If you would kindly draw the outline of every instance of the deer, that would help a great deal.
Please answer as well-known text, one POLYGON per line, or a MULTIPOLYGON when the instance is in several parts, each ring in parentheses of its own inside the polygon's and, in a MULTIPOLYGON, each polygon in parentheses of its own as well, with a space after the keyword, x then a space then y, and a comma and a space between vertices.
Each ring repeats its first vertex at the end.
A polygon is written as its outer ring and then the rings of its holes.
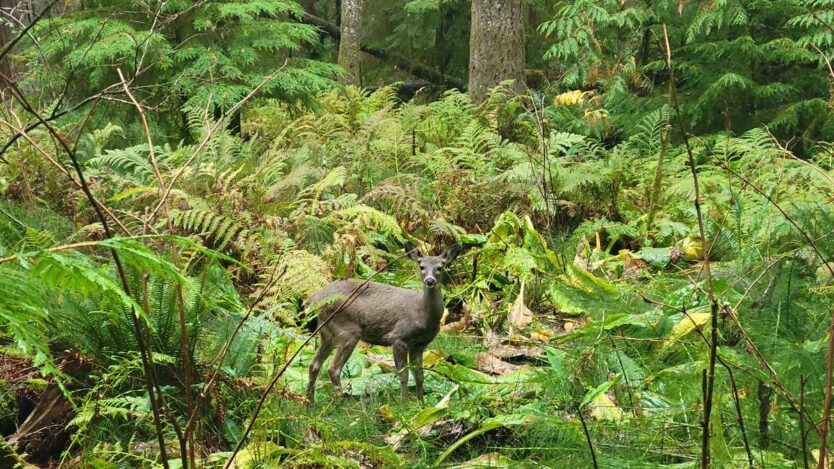
POLYGON ((314 402, 316 380, 323 364, 335 348, 335 355, 328 369, 331 384, 338 396, 344 396, 340 378, 342 370, 360 340, 373 345, 391 346, 400 385, 400 395, 403 402, 408 399, 408 376, 409 368, 414 377, 417 399, 423 403, 424 379, 422 364, 424 349, 438 334, 445 305, 440 281, 443 270, 460 255, 463 247, 459 244, 450 245, 440 256, 427 256, 407 242, 405 248, 410 258, 418 263, 423 292, 380 283, 353 279, 333 281, 311 296, 306 307, 320 306, 316 312, 320 325, 320 345, 309 366, 306 395, 309 405, 314 402))

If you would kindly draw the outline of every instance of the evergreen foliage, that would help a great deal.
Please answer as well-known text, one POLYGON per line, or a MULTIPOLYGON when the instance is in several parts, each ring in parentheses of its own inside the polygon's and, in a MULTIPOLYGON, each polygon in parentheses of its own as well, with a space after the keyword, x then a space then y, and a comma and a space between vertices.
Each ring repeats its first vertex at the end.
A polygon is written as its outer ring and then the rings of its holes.
MULTIPOLYGON (((366 88, 338 85, 332 38, 324 38, 308 14, 333 21, 337 2, 276 0, 75 1, 36 24, 12 53, 19 94, 0 110, 0 205, 0 436, 12 437, 39 400, 51 395, 65 411, 13 445, 0 445, 0 460, 77 467, 158 467, 164 441, 169 466, 191 464, 186 449, 194 450, 197 467, 224 464, 239 445, 234 467, 696 467, 701 462, 705 388, 715 326, 717 367, 709 430, 712 467, 801 467, 815 463, 821 424, 834 287, 832 188, 834 0, 718 0, 711 2, 556 0, 526 1, 528 85, 524 94, 507 82, 477 104, 462 90, 429 87, 404 100, 399 81, 412 78, 401 64, 365 58, 366 88), (306 300, 333 279, 358 278, 419 290, 418 271, 402 250, 408 241, 428 252, 458 242, 466 249, 447 273, 442 331, 425 353, 426 403, 400 402, 390 348, 360 345, 345 367, 343 399, 322 382, 317 404, 307 407, 302 396, 314 347, 305 341, 316 322, 306 300), (36 435, 50 434, 54 448, 36 435)), ((368 1, 364 42, 462 79, 467 72, 470 3, 457 0, 368 1)))

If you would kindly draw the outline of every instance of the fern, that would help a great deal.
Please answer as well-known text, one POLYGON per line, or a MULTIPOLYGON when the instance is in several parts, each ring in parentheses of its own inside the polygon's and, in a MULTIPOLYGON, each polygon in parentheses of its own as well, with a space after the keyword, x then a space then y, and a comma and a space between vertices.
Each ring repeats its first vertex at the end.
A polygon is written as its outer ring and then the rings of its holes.
POLYGON ((280 261, 275 268, 280 277, 271 283, 273 273, 271 272, 261 274, 259 283, 252 297, 262 297, 260 305, 270 316, 275 316, 283 322, 290 323, 294 321, 296 307, 290 300, 299 300, 307 297, 328 283, 330 279, 330 265, 321 258, 304 250, 289 250, 280 256, 280 261))
POLYGON ((107 150, 103 155, 95 157, 89 160, 87 164, 92 167, 104 167, 109 168, 124 176, 129 178, 137 183, 145 185, 152 181, 154 175, 148 154, 148 146, 145 144, 117 150, 107 150))
POLYGON ((401 239, 402 236, 401 231, 396 219, 389 215, 367 206, 363 205, 356 205, 345 208, 335 211, 330 215, 334 221, 341 222, 347 221, 352 225, 363 232, 374 231, 388 234, 401 239))
POLYGON ((232 241, 241 248, 251 244, 255 234, 233 218, 210 211, 198 209, 192 209, 183 211, 176 210, 171 212, 171 221, 173 225, 191 233, 195 233, 204 236, 221 250, 225 249, 232 241))

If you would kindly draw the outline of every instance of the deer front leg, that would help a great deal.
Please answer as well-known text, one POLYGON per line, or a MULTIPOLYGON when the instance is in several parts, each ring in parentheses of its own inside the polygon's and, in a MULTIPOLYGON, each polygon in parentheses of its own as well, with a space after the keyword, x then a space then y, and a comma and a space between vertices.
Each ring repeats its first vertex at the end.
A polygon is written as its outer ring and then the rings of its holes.
POLYGON ((312 404, 314 400, 315 387, 317 378, 320 370, 324 362, 331 353, 333 348, 330 337, 322 330, 320 345, 316 354, 309 366, 308 377, 308 382, 306 394, 308 400, 308 404, 312 404))
POLYGON ((421 402, 423 402, 424 376, 422 362, 423 364, 423 354, 426 346, 415 346, 409 350, 409 362, 412 374, 413 374, 416 385, 416 393, 417 399, 421 402))
POLYGON ((408 348, 405 343, 397 342, 392 345, 395 364, 400 382, 401 398, 404 402, 408 397, 408 392, 407 388, 408 384, 408 348))
POLYGON ((358 341, 358 337, 343 337, 335 340, 337 349, 328 371, 332 385, 335 391, 339 396, 343 395, 343 391, 340 380, 342 369, 350 357, 358 341))

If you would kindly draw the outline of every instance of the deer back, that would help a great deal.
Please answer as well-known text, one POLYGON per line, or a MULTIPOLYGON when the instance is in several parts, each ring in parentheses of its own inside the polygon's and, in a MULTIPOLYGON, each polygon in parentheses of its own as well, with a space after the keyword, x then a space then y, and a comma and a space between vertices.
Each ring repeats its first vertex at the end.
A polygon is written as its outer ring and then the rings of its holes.
POLYGON ((360 280, 340 280, 332 282, 313 295, 308 302, 309 306, 323 305, 318 309, 318 321, 327 321, 325 328, 335 339, 343 335, 358 336, 366 342, 378 345, 388 345, 395 341, 400 340, 410 343, 428 342, 436 335, 443 309, 442 295, 439 299, 429 298, 422 292, 375 282, 364 283, 360 280), (342 307, 346 300, 348 305, 342 307))

